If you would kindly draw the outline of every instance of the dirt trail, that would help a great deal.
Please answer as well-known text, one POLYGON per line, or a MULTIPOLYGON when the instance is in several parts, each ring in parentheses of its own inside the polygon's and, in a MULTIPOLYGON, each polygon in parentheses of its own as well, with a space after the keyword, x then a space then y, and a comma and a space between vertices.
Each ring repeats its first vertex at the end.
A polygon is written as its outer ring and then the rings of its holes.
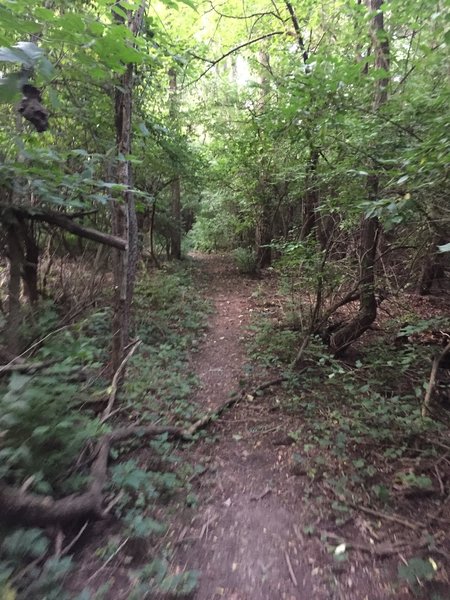
MULTIPOLYGON (((250 398, 224 415, 210 433, 216 436, 216 443, 207 440, 197 446, 195 459, 208 468, 197 482, 198 505, 173 534, 176 551, 173 564, 201 571, 199 587, 194 597, 198 600, 213 600, 220 597, 229 600, 308 600, 325 598, 324 591, 314 580, 314 562, 305 552, 302 531, 302 513, 298 500, 300 496, 297 479, 290 474, 283 458, 290 440, 287 436, 291 423, 274 409, 269 394, 262 398, 250 398)), ((258 288, 258 282, 243 278, 236 273, 228 257, 202 256, 196 257, 208 296, 215 305, 205 340, 195 359, 195 368, 200 380, 196 401, 212 407, 221 404, 239 388, 239 380, 245 377, 246 355, 243 340, 253 310, 252 293, 258 288)))

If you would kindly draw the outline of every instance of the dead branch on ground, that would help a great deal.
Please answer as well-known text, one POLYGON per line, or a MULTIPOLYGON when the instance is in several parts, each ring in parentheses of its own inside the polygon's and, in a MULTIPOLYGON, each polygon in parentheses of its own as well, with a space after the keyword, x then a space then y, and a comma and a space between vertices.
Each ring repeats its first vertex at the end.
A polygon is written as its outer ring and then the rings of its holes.
POLYGON ((103 507, 103 490, 106 484, 110 449, 116 444, 134 437, 150 439, 166 434, 172 440, 191 441, 195 434, 217 418, 228 408, 239 402, 245 394, 241 393, 232 397, 215 409, 208 411, 205 415, 189 426, 185 428, 174 426, 141 426, 133 425, 120 428, 99 438, 96 446, 95 457, 90 470, 90 484, 85 492, 56 499, 27 492, 15 487, 0 483, 0 515, 3 520, 13 520, 32 525, 47 525, 53 523, 61 524, 89 518, 102 518, 106 516, 103 507))

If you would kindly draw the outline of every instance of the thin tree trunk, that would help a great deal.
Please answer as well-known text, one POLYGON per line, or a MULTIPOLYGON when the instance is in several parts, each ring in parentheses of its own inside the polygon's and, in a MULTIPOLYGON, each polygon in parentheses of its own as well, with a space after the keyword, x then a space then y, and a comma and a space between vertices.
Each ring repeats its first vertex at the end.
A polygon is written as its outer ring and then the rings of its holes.
POLYGON ((19 330, 22 318, 20 297, 21 289, 21 274, 23 259, 23 251, 20 242, 20 238, 18 228, 16 224, 10 224, 7 229, 7 247, 9 263, 8 302, 7 341, 7 349, 11 354, 15 356, 19 353, 20 341, 19 330))
MULTIPOLYGON (((265 268, 271 265, 272 258, 272 253, 271 246, 273 235, 273 214, 272 197, 269 191, 269 187, 267 179, 267 168, 262 164, 257 188, 258 210, 256 218, 255 235, 255 239, 256 261, 258 268, 265 268)), ((261 113, 265 110, 267 101, 268 89, 268 84, 265 72, 269 67, 269 54, 265 51, 259 51, 258 56, 263 69, 260 79, 261 92, 259 101, 261 113)))
POLYGON ((316 209, 318 205, 319 197, 317 183, 317 170, 319 158, 319 153, 318 149, 311 146, 310 151, 310 156, 307 168, 306 182, 306 188, 302 208, 302 227, 300 233, 300 240, 305 240, 310 234, 316 226, 316 209))
POLYGON ((31 305, 35 305, 37 302, 39 297, 38 288, 38 276, 39 248, 35 239, 34 230, 32 224, 28 224, 23 223, 20 228, 24 244, 25 253, 22 271, 22 277, 24 285, 24 293, 31 305))
MULTIPOLYGON (((264 198, 262 207, 260 207, 260 213, 257 220, 255 232, 256 252, 256 262, 259 268, 265 268, 271 265, 272 259, 272 250, 271 246, 273 234, 273 227, 272 208, 270 202, 267 198, 264 198)), ((267 191, 262 190, 261 194, 267 194, 267 191)))
POLYGON ((441 284, 445 276, 445 268, 443 263, 446 255, 439 252, 438 246, 444 244, 448 240, 441 234, 435 234, 423 263, 418 285, 418 292, 422 295, 426 295, 430 294, 434 283, 436 281, 441 284))
MULTIPOLYGON (((112 356, 112 368, 115 372, 123 359, 124 350, 129 341, 130 329, 131 307, 133 295, 138 256, 138 231, 134 195, 128 188, 123 194, 122 202, 114 201, 112 209, 112 229, 114 235, 127 240, 127 249, 123 252, 115 251, 113 270, 114 274, 115 294, 113 325, 112 356)), ((132 101, 134 74, 134 68, 132 64, 128 64, 119 84, 116 89, 115 107, 116 142, 118 155, 128 156, 131 152, 132 112, 132 101)), ((132 173, 130 161, 122 159, 118 164, 117 171, 117 182, 132 188, 132 173)), ((137 35, 141 28, 145 10, 145 0, 133 15, 130 11, 128 25, 133 34, 137 35)))
MULTIPOLYGON (((182 233, 181 210, 181 182, 178 170, 178 166, 174 163, 175 171, 175 176, 171 184, 171 216, 172 220, 170 236, 170 258, 179 260, 181 257, 181 241, 182 233)), ((175 68, 169 68, 169 115, 172 127, 176 130, 177 126, 179 109, 178 104, 177 76, 175 68)))
MULTIPOLYGON (((360 304, 358 313, 353 319, 335 332, 331 338, 330 343, 331 349, 336 353, 344 351, 353 341, 357 339, 369 328, 376 318, 377 314, 377 304, 375 294, 375 265, 380 226, 377 217, 362 218, 359 255, 360 259, 360 304)), ((389 82, 388 74, 389 68, 389 45, 384 27, 384 16, 382 10, 383 0, 367 0, 367 5, 372 14, 371 27, 371 34, 373 46, 375 50, 375 68, 386 72, 386 76, 376 80, 373 104, 373 110, 377 112, 387 99, 387 90, 389 82)), ((372 164, 370 168, 372 172, 367 181, 368 199, 374 201, 378 198, 379 178, 376 165, 372 164)))

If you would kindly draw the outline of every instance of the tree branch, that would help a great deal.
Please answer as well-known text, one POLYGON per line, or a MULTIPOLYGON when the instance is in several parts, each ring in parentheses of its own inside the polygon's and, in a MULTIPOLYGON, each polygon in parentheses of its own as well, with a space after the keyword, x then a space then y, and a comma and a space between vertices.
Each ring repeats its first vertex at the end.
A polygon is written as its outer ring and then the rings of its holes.
POLYGON ((186 88, 196 83, 205 75, 215 66, 220 62, 232 54, 242 49, 260 41, 279 35, 283 35, 287 32, 283 31, 277 31, 262 35, 257 38, 252 39, 237 46, 233 48, 227 52, 217 59, 213 60, 208 59, 199 57, 196 58, 210 63, 208 67, 195 79, 184 86, 186 88))
POLYGON ((16 220, 22 220, 27 219, 33 221, 45 222, 58 227, 83 238, 87 239, 122 250, 126 250, 126 244, 125 240, 115 236, 101 232, 92 228, 88 228, 74 222, 70 216, 54 211, 28 206, 12 206, 4 203, 0 203, 0 222, 5 223, 10 223, 16 220))

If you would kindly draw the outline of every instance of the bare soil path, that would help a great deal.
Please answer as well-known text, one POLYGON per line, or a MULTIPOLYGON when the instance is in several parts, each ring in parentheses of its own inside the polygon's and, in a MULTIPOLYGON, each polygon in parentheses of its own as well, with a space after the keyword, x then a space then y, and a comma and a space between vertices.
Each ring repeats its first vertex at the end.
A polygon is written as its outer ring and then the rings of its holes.
MULTIPOLYGON (((263 398, 251 396, 220 419, 211 432, 216 441, 205 440, 195 448, 196 460, 207 467, 197 484, 198 504, 170 534, 175 548, 174 564, 189 569, 198 569, 201 573, 195 600, 213 600, 220 597, 229 600, 318 600, 329 597, 314 574, 319 572, 314 559, 305 551, 299 484, 289 471, 285 457, 291 439, 287 435, 291 422, 279 412, 269 393, 263 398)), ((220 405, 239 389, 240 380, 248 377, 244 339, 253 309, 255 291, 260 287, 258 281, 244 278, 237 273, 228 257, 199 255, 195 257, 199 267, 200 283, 213 303, 214 309, 203 345, 195 358, 195 369, 200 381, 196 401, 209 408, 220 405)))

